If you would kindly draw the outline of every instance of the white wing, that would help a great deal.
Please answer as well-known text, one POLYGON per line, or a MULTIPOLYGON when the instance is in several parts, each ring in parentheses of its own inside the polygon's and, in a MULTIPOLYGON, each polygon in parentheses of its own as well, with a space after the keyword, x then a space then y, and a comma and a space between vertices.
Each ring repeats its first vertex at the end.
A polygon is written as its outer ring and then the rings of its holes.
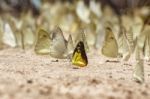
POLYGON ((4 34, 3 36, 2 40, 3 38, 3 43, 5 43, 5 44, 10 46, 11 47, 16 47, 17 46, 16 41, 15 35, 14 34, 9 24, 7 23, 5 23, 4 26, 4 32, 3 30, 4 34))

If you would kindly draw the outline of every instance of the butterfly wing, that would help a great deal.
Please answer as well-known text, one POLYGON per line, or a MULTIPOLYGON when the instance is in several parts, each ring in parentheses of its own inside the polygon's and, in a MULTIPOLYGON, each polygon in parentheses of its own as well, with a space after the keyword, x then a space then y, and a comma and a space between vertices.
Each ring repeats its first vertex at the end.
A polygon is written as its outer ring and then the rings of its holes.
POLYGON ((149 37, 146 37, 144 44, 144 49, 143 47, 144 55, 146 60, 149 60, 150 56, 150 50, 149 37))
POLYGON ((144 81, 144 65, 143 67, 144 64, 142 59, 138 59, 136 62, 136 67, 135 65, 134 70, 133 77, 136 82, 143 83, 144 81))
MULTIPOLYGON (((33 30, 32 32, 31 28, 27 28, 23 31, 24 41, 25 45, 33 45, 34 43, 35 38, 34 37, 33 30)), ((46 31, 45 30, 45 32, 46 32, 46 31)))
POLYGON ((35 52, 38 54, 49 54, 50 53, 50 49, 49 51, 50 47, 50 42, 51 42, 49 34, 45 31, 41 29, 40 29, 38 33, 37 41, 35 47, 35 52))
POLYGON ((76 45, 77 45, 79 41, 81 41, 85 44, 84 45, 86 52, 89 50, 88 44, 87 43, 86 36, 84 32, 84 30, 81 30, 78 34, 75 41, 76 45))
POLYGON ((50 47, 50 55, 55 58, 65 58, 68 56, 65 56, 65 53, 67 49, 66 45, 66 41, 60 28, 58 27, 56 27, 53 32, 52 35, 52 41, 50 47))
POLYGON ((149 34, 150 30, 150 25, 148 25, 146 24, 142 32, 142 34, 146 36, 145 38, 144 49, 144 55, 146 60, 150 60, 150 32, 149 34))
POLYGON ((123 29, 122 27, 122 31, 121 31, 119 36, 118 39, 118 52, 122 57, 123 55, 123 60, 124 58, 125 56, 126 58, 126 55, 129 51, 129 46, 128 48, 127 41, 125 35, 123 31, 123 29))
POLYGON ((3 38, 3 44, 4 42, 7 46, 8 45, 12 47, 16 47, 17 46, 15 34, 13 32, 9 24, 7 23, 5 23, 4 26, 4 32, 3 36, 2 40, 3 38))
POLYGON ((87 66, 88 62, 85 50, 84 45, 85 44, 81 41, 79 42, 78 43, 73 53, 72 60, 72 64, 77 66, 82 67, 87 66))
POLYGON ((106 32, 104 44, 101 51, 103 55, 107 56, 108 57, 113 57, 114 58, 118 56, 118 47, 117 42, 113 33, 110 28, 106 28, 106 32))
POLYGON ((124 37, 123 43, 124 41, 123 47, 124 51, 123 49, 123 56, 122 60, 126 61, 129 60, 129 59, 131 55, 134 51, 135 45, 135 41, 134 43, 132 30, 131 27, 129 31, 125 31, 127 30, 123 27, 122 27, 124 31, 122 32, 124 37))
POLYGON ((74 48, 73 43, 72 36, 70 34, 68 39, 67 46, 67 53, 69 57, 72 56, 74 48))
POLYGON ((90 15, 90 11, 86 6, 83 1, 78 1, 76 9, 76 13, 77 15, 80 19, 82 21, 85 23, 88 23, 86 24, 90 23, 90 18, 89 20, 90 15))

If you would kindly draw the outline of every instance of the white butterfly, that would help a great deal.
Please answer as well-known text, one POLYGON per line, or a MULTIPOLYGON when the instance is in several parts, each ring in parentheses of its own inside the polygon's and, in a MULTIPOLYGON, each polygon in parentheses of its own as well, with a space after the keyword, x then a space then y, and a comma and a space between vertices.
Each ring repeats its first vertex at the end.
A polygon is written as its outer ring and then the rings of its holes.
POLYGON ((102 16, 101 7, 100 3, 95 2, 97 1, 91 0, 90 1, 90 9, 95 15, 99 17, 102 16))
POLYGON ((146 24, 144 27, 144 28, 142 32, 143 35, 145 35, 144 50, 144 55, 146 60, 150 60, 150 25, 146 24))
POLYGON ((133 77, 136 82, 143 83, 144 81, 144 63, 142 59, 141 58, 140 54, 140 50, 138 46, 137 45, 136 52, 136 64, 134 68, 133 77))
POLYGON ((83 1, 78 1, 76 9, 76 13, 77 15, 80 19, 81 20, 86 23, 90 23, 90 11, 86 6, 83 1))
POLYGON ((62 59, 63 58, 67 58, 66 49, 67 51, 67 42, 64 37, 62 30, 58 27, 54 27, 56 28, 52 31, 52 37, 50 45, 50 56, 55 57, 53 58, 58 58, 62 59))
POLYGON ((82 41, 84 44, 86 52, 89 51, 89 45, 88 47, 86 36, 84 30, 80 30, 80 33, 79 31, 75 40, 75 45, 77 45, 79 41, 82 41))
POLYGON ((67 53, 69 58, 72 56, 74 49, 72 37, 70 34, 68 39, 67 46, 67 53))
POLYGON ((10 46, 11 47, 16 47, 17 46, 15 34, 13 32, 9 24, 9 23, 6 22, 4 25, 4 29, 3 34, 4 32, 3 36, 2 40, 3 38, 3 43, 10 46))

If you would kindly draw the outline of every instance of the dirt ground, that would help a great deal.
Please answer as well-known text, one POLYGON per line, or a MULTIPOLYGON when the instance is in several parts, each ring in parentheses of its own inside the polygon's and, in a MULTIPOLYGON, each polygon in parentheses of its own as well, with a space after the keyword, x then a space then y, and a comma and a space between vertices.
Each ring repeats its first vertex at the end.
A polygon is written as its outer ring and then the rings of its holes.
POLYGON ((0 51, 0 99, 150 99, 150 63, 145 61, 145 83, 141 85, 142 84, 135 83, 132 79, 132 74, 133 64, 128 62, 111 62, 105 60, 107 59, 102 57, 98 54, 88 54, 89 63, 87 67, 79 69, 74 69, 69 60, 67 59, 55 61, 57 60, 48 56, 41 56, 37 55, 31 50, 23 51, 17 48, 13 49, 9 48, 0 51))

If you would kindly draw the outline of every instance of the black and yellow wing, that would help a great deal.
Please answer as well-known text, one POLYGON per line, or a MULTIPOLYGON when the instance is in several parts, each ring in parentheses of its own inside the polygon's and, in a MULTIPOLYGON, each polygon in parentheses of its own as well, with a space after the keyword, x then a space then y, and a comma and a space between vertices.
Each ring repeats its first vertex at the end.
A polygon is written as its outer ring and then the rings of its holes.
POLYGON ((81 41, 80 40, 77 44, 77 45, 73 53, 72 60, 72 64, 80 67, 84 67, 87 66, 88 62, 87 56, 86 53, 84 46, 84 43, 81 41))

